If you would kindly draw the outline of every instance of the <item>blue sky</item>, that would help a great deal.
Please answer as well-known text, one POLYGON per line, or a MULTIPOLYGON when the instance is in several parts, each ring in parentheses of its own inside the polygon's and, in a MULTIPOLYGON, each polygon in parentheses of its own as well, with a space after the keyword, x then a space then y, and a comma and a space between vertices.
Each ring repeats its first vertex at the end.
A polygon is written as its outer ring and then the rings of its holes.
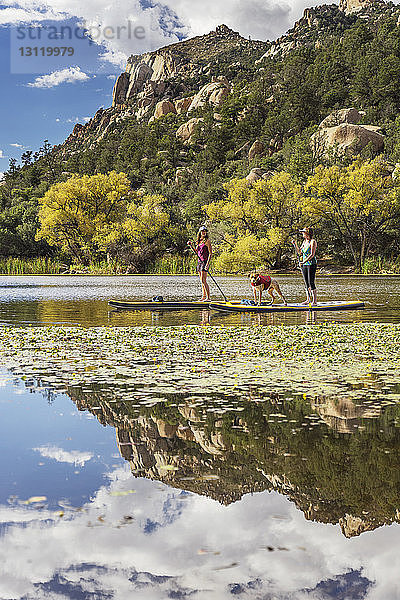
POLYGON ((203 0, 165 0, 162 4, 152 0, 73 0, 2 0, 0 7, 0 62, 2 89, 0 97, 0 173, 7 170, 10 157, 19 159, 25 149, 37 150, 46 138, 53 144, 63 142, 77 122, 84 122, 94 115, 98 108, 111 106, 113 85, 118 74, 124 70, 127 57, 131 54, 140 54, 189 37, 207 33, 223 22, 245 36, 250 36, 254 39, 274 39, 288 29, 301 14, 305 7, 317 4, 315 0, 203 0), (86 29, 88 36, 83 40, 74 33, 71 40, 62 41, 63 46, 73 48, 74 56, 40 57, 41 48, 56 47, 60 44, 55 37, 49 42, 49 31, 63 27, 86 29), (38 48, 39 58, 19 56, 28 47, 38 48), (39 28, 43 34, 40 40, 34 38, 39 28))
MULTIPOLYGON (((98 65, 99 47, 94 45, 74 64, 73 69, 77 66, 79 70, 73 70, 71 80, 48 87, 38 87, 32 87, 42 73, 15 74, 10 72, 11 51, 10 46, 11 31, 9 27, 0 27, 0 67, 3 93, 1 94, 0 105, 1 124, 0 131, 0 172, 7 170, 10 157, 19 158, 25 149, 37 149, 46 138, 54 145, 65 140, 77 122, 84 122, 94 115, 97 109, 102 106, 110 106, 112 99, 112 91, 115 79, 121 71, 120 66, 110 63, 98 65), (80 80, 78 71, 83 71, 80 80), (99 73, 100 68, 104 70, 104 74, 99 73)), ((48 72, 59 72, 63 70, 51 65, 48 72)))

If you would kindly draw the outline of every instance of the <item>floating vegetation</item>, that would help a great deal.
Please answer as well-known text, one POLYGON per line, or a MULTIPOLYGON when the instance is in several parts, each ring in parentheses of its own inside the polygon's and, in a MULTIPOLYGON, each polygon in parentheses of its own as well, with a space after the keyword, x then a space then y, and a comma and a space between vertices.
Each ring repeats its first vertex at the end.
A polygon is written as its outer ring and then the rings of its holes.
POLYGON ((165 394, 180 393, 203 397, 212 393, 235 392, 237 396, 250 390, 266 392, 292 391, 297 394, 314 395, 320 394, 360 398, 387 387, 392 404, 398 402, 400 397, 392 386, 400 382, 400 325, 392 324, 324 324, 312 326, 229 327, 206 328, 193 326, 169 328, 114 328, 108 327, 87 329, 59 327, 37 328, 0 328, 0 360, 4 366, 29 383, 61 392, 69 386, 88 386, 108 384, 121 389, 124 400, 134 399, 150 405, 160 402, 165 394))

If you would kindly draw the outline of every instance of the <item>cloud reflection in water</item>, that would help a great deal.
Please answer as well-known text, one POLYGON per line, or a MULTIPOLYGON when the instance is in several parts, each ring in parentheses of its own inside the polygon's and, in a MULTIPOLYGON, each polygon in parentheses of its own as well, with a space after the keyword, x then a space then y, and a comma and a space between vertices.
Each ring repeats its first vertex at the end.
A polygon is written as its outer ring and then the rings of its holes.
POLYGON ((0 511, 1 522, 8 524, 0 541, 1 568, 0 595, 2 599, 60 597, 125 599, 137 592, 144 599, 160 600, 168 597, 220 599, 225 597, 294 599, 309 598, 367 598, 371 600, 388 600, 397 598, 400 561, 394 551, 400 541, 400 529, 397 524, 348 540, 343 537, 338 526, 308 522, 293 504, 277 493, 265 492, 246 496, 240 501, 225 507, 210 499, 170 488, 158 482, 133 478, 127 468, 120 468, 110 473, 111 485, 101 487, 91 501, 78 510, 66 511, 63 517, 45 510, 3 506, 0 511))

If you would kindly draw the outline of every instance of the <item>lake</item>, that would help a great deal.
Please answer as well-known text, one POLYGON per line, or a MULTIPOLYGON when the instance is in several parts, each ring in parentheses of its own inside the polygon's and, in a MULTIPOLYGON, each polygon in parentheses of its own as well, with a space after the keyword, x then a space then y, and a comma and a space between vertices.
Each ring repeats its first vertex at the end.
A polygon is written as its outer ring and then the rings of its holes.
MULTIPOLYGON (((200 298, 198 277, 156 276, 90 277, 68 276, 20 276, 16 277, 0 276, 0 323, 14 325, 31 325, 67 324, 91 327, 98 326, 134 326, 149 325, 172 326, 186 324, 239 325, 297 324, 309 321, 311 316, 306 313, 277 315, 225 314, 207 310, 182 312, 168 311, 146 312, 118 311, 110 310, 107 303, 111 299, 143 300, 162 294, 165 300, 196 299, 200 298)), ((366 304, 365 310, 359 311, 329 312, 314 314, 311 320, 342 322, 365 321, 400 322, 400 277, 369 276, 365 277, 350 276, 322 276, 318 282, 319 297, 321 301, 362 299, 366 304)), ((231 299, 252 298, 252 293, 246 278, 230 278, 218 277, 217 281, 227 297, 231 299)), ((304 285, 300 276, 288 275, 277 278, 289 302, 299 302, 304 300, 304 285)), ((221 299, 219 292, 210 281, 214 299, 221 299)))
MULTIPOLYGON (((400 540, 400 376, 399 277, 320 277, 320 300, 364 299, 366 310, 317 314, 315 322, 306 315, 225 315, 210 311, 144 313, 108 311, 110 298, 141 299, 160 294, 169 299, 199 297, 196 277, 7 277, 0 277, 1 364, 0 369, 0 596, 2 600, 65 599, 222 600, 235 597, 256 600, 399 600, 400 540), (321 356, 306 347, 309 339, 324 340, 321 356), (236 354, 241 347, 244 358, 240 363, 236 354)), ((249 297, 248 281, 241 278, 218 278, 220 285, 231 298, 249 297)), ((303 300, 300 276, 283 276, 278 279, 291 302, 303 300)))

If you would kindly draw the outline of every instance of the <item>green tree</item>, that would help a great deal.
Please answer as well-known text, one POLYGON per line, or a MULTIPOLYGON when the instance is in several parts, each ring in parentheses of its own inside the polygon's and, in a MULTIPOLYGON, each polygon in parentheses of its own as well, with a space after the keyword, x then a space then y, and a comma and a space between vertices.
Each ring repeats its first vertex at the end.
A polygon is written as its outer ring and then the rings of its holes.
POLYGON ((217 261, 217 267, 225 271, 235 271, 258 267, 279 265, 286 245, 293 232, 301 222, 301 208, 300 201, 302 194, 301 187, 288 172, 277 172, 269 180, 261 180, 250 186, 248 181, 235 179, 225 185, 228 197, 204 207, 210 222, 215 223, 224 237, 221 253, 217 261))

